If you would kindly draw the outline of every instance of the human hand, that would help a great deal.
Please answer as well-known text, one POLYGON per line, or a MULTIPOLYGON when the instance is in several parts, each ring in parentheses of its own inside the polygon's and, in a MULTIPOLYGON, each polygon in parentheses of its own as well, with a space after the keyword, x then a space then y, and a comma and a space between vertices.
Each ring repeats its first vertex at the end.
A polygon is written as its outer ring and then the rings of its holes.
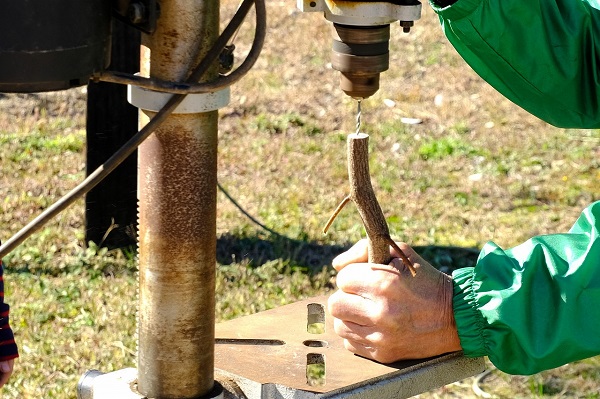
POLYGON ((0 361, 0 388, 5 385, 5 384, 9 379, 12 374, 14 365, 14 359, 4 361, 0 361))
POLYGON ((336 333, 343 338, 345 347, 353 353, 384 363, 389 363, 399 360, 425 358, 450 352, 461 350, 452 308, 453 288, 451 277, 440 272, 423 259, 410 247, 404 243, 398 243, 399 247, 413 263, 417 275, 413 277, 393 249, 390 254, 394 257, 389 265, 371 264, 367 263, 368 255, 367 240, 362 240, 333 260, 333 267, 338 271, 337 280, 338 291, 329 298, 328 305, 329 311, 334 318, 334 328, 336 333))

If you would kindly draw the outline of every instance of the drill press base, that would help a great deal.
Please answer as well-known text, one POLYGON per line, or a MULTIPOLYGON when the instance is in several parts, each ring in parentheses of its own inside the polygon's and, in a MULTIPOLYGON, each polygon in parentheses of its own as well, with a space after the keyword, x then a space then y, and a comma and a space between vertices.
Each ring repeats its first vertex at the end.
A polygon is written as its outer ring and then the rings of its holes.
POLYGON ((215 364, 217 375, 232 381, 239 386, 248 399, 274 399, 293 398, 297 399, 336 398, 407 398, 477 374, 484 370, 483 358, 466 358, 459 352, 421 360, 399 362, 387 365, 382 364, 354 355, 343 347, 343 340, 333 332, 333 318, 326 311, 327 297, 318 297, 267 311, 217 324, 216 333, 215 364))
MULTIPOLYGON (((217 324, 215 348, 215 379, 224 389, 217 395, 209 394, 210 399, 349 399, 401 399, 413 396, 480 373, 484 370, 484 358, 466 358, 457 352, 427 359, 401 362, 385 365, 354 355, 343 347, 343 340, 333 332, 333 319, 326 311, 327 297, 318 297, 267 311, 217 324)), ((111 399, 116 398, 147 399, 137 392, 137 370, 132 368, 105 374, 95 371, 87 372, 78 383, 78 399, 111 399)))

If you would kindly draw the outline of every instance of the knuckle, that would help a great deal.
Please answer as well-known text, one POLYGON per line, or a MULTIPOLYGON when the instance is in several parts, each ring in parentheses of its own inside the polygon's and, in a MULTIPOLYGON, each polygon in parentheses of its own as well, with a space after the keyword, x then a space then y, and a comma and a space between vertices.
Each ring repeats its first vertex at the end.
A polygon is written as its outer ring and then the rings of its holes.
POLYGON ((332 316, 337 317, 337 315, 339 315, 340 304, 341 300, 340 295, 341 291, 339 290, 330 296, 327 302, 328 311, 332 316))
POLYGON ((381 363, 392 363, 399 359, 396 359, 385 351, 381 351, 377 350, 373 359, 381 363))
POLYGON ((334 326, 334 332, 341 337, 344 338, 346 331, 345 325, 344 324, 341 320, 337 319, 334 319, 333 328, 334 326))
POLYGON ((372 334, 368 337, 370 343, 372 347, 377 348, 384 348, 386 340, 384 336, 381 332, 380 333, 379 331, 372 334))
POLYGON ((391 310, 390 304, 388 302, 384 297, 371 307, 370 313, 370 317, 372 322, 376 325, 380 327, 380 328, 386 326, 394 316, 391 310))
POLYGON ((386 319, 387 318, 385 313, 382 308, 378 306, 371 311, 370 318, 373 324, 379 326, 380 326, 385 323, 386 319))
POLYGON ((356 353, 356 349, 348 339, 344 339, 343 344, 344 342, 344 347, 348 350, 354 353, 355 351, 356 353))

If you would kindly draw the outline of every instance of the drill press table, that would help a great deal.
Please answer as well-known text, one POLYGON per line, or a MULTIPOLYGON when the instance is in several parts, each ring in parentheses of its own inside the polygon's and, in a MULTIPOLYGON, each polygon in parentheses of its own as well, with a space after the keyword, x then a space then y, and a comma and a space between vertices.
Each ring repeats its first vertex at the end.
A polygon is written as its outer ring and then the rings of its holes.
POLYGON ((459 352, 421 360, 399 362, 386 365, 356 356, 344 348, 343 341, 333 330, 333 319, 326 311, 327 297, 318 297, 256 314, 217 324, 216 331, 215 365, 219 382, 229 379, 239 386, 248 399, 317 398, 406 398, 478 374, 484 370, 483 358, 466 358, 459 352), (324 332, 319 334, 309 333, 307 328, 324 322, 324 332))

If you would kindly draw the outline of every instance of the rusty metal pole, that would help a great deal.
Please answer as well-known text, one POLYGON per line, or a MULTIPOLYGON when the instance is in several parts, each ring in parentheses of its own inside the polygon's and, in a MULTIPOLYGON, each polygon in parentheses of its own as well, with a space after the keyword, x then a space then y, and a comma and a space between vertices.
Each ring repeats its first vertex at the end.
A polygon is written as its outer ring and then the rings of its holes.
MULTIPOLYGON (((173 114, 139 147, 139 303, 138 392, 150 398, 193 398, 205 395, 212 389, 214 382, 214 302, 216 255, 217 110, 194 114, 173 114)), ((196 64, 217 37, 219 28, 219 0, 163 0, 157 30, 152 36, 144 35, 142 42, 142 75, 173 81, 184 81, 188 71, 196 64)), ((216 79, 218 71, 215 64, 215 70, 205 75, 205 80, 216 79)), ((141 124, 145 124, 152 113, 141 111, 141 124)))

